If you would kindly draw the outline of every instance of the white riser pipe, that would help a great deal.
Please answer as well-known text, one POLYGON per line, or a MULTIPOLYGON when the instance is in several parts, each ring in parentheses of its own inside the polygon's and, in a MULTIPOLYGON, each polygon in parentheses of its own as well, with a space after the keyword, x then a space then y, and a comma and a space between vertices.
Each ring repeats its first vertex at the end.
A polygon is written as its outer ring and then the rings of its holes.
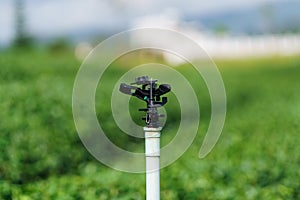
POLYGON ((145 144, 146 166, 146 200, 159 200, 160 198, 160 134, 161 128, 154 128, 144 127, 145 137, 145 144))

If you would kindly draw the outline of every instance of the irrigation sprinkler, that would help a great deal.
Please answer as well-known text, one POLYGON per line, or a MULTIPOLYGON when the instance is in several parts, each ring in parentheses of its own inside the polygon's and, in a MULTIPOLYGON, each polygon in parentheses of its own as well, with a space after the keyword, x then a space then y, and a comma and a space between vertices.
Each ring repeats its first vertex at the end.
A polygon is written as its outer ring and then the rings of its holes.
POLYGON ((162 128, 159 123, 159 118, 165 116, 160 114, 159 115, 157 108, 164 106, 167 102, 167 97, 160 97, 163 95, 171 91, 171 86, 167 84, 162 84, 158 86, 157 81, 153 79, 149 79, 148 76, 142 76, 136 78, 134 83, 129 84, 121 83, 120 87, 120 91, 125 94, 137 97, 147 103, 147 108, 142 108, 138 110, 146 112, 146 116, 142 118, 146 122, 146 126, 144 127, 145 145, 146 169, 146 200, 160 200, 160 135, 162 128))

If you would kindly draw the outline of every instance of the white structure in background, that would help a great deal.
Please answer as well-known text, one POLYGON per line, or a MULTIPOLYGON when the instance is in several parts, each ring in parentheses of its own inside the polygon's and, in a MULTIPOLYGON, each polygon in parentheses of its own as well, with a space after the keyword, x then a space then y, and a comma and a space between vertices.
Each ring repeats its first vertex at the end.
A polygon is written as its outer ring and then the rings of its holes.
MULTIPOLYGON (((185 23, 180 20, 180 15, 174 10, 168 10, 162 14, 146 16, 136 19, 132 24, 132 28, 163 28, 177 31, 186 35, 193 39, 196 42, 207 52, 210 57, 215 58, 229 59, 233 58, 256 57, 260 57, 276 55, 292 55, 300 53, 300 35, 272 35, 250 36, 240 36, 236 37, 228 36, 219 36, 200 30, 193 24, 185 23)), ((132 35, 131 43, 147 44, 148 40, 155 40, 164 43, 168 42, 168 45, 183 45, 179 40, 171 42, 169 37, 167 42, 166 37, 158 35, 152 35, 132 35)), ((185 61, 177 56, 163 52, 163 55, 166 60, 174 64, 179 64, 185 61)), ((184 51, 193 58, 199 59, 199 55, 196 55, 192 48, 186 47, 179 47, 184 49, 184 51)))
POLYGON ((81 42, 83 43, 80 43, 76 46, 75 51, 75 56, 79 61, 83 61, 88 54, 92 51, 93 47, 90 43, 85 42, 81 42))

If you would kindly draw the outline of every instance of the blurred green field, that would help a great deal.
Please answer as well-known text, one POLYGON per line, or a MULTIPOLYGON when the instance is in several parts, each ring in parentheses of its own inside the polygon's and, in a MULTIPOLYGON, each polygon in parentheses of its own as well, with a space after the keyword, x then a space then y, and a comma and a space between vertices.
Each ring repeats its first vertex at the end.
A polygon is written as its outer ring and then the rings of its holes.
MULTIPOLYGON (((205 86, 198 86, 202 120, 196 140, 186 153, 176 162, 170 166, 161 170, 161 198, 173 200, 229 199, 300 199, 300 122, 300 58, 296 57, 275 58, 232 61, 216 61, 224 80, 228 99, 226 123, 221 137, 214 150, 203 160, 198 159, 198 152, 209 121, 210 104, 207 92, 199 93, 205 90, 205 86)), ((145 175, 118 172, 100 164, 85 150, 76 132, 72 115, 72 89, 76 73, 80 65, 71 52, 23 51, 0 52, 0 199, 63 199, 105 199, 124 200, 145 198, 145 175)), ((132 148, 143 148, 143 143, 125 136, 109 135, 120 146, 130 144, 132 148)), ((113 68, 105 73, 108 80, 113 81, 124 72, 117 67, 113 68)), ((177 69, 187 76, 193 73, 188 67, 183 66, 177 69)), ((167 109, 174 117, 178 110, 171 103, 167 109)), ((114 124, 107 120, 106 129, 115 129, 114 124)), ((166 131, 176 130, 176 126, 168 125, 166 131)), ((166 136, 163 142, 167 143, 172 136, 166 136)), ((96 105, 103 109, 107 105, 96 105)))

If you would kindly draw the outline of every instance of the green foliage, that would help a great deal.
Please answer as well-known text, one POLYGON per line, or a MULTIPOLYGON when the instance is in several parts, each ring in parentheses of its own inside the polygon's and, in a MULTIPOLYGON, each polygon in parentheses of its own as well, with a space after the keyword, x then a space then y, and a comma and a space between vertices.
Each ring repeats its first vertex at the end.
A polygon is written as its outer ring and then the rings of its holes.
MULTIPOLYGON (((161 199, 267 199, 300 199, 299 169, 300 161, 299 131, 300 105, 300 60, 296 58, 273 58, 257 60, 217 62, 223 76, 227 92, 228 108, 226 123, 220 140, 211 154, 203 160, 198 159, 197 154, 208 125, 210 107, 209 96, 204 85, 196 86, 197 78, 187 65, 177 69, 192 80, 200 100, 202 121, 197 138, 187 152, 175 163, 161 171, 161 199)), ((17 51, 0 54, 0 164, 0 199, 110 199, 121 200, 145 198, 145 178, 143 174, 128 174, 115 171, 102 165, 90 156, 81 143, 75 129, 71 110, 73 82, 80 63, 75 61, 72 54, 61 50, 59 55, 31 51, 27 52, 17 51)), ((130 144, 132 149, 143 148, 143 141, 136 141, 122 135, 122 131, 115 131, 109 137, 121 146, 130 144)), ((110 123, 109 97, 104 105, 96 105, 98 111, 107 114, 108 118, 103 126, 109 130, 116 130, 115 124, 110 123)), ((106 71, 106 81, 113 83, 124 71, 115 66, 106 71)), ((168 141, 174 136, 170 132, 176 132, 177 126, 168 125, 163 140, 168 141)), ((173 118, 178 111, 177 103, 168 105, 167 110, 173 118)), ((98 113, 100 120, 102 115, 98 113)))
POLYGON ((48 49, 50 53, 57 54, 61 54, 66 51, 72 46, 70 42, 67 38, 61 37, 59 38, 57 38, 50 42, 49 46, 48 44, 48 49))

